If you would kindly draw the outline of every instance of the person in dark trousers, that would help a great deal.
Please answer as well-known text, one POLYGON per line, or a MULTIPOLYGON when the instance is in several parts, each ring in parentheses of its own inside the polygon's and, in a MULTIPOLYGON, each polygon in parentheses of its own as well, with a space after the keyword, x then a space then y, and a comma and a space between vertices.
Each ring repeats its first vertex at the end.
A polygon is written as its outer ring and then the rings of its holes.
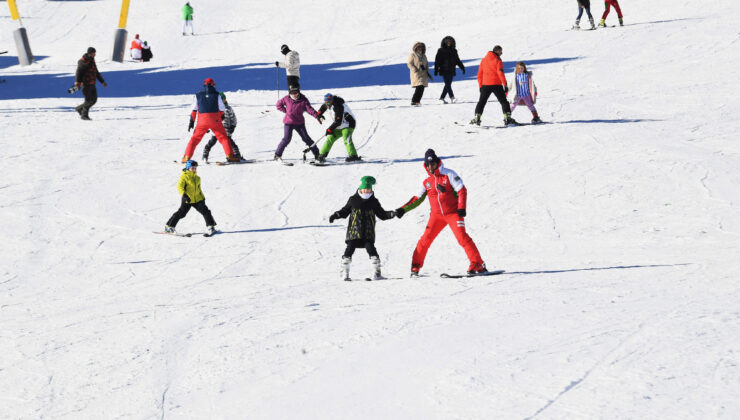
POLYGON ((459 67, 465 75, 465 68, 459 57, 456 47, 455 39, 451 36, 446 36, 443 39, 435 57, 434 68, 434 75, 442 75, 444 83, 444 87, 440 99, 443 103, 447 103, 445 97, 449 94, 450 102, 454 103, 456 100, 453 92, 451 86, 454 76, 456 76, 456 67, 459 67))
MULTIPOLYGON (((232 137, 233 134, 237 125, 237 119, 232 107, 228 103, 225 94, 222 92, 219 93, 224 104, 224 113, 222 122, 234 155, 241 161, 243 158, 238 147, 232 137)), ((203 159, 207 164, 211 148, 217 143, 217 137, 213 134, 212 136, 204 148, 203 155, 203 159)))
POLYGON ((147 41, 144 41, 142 47, 142 61, 144 62, 148 62, 153 58, 153 54, 151 50, 151 47, 149 46, 147 41))
POLYGON ((90 46, 87 51, 78 62, 75 78, 75 88, 81 88, 85 101, 81 104, 74 108, 83 120, 90 120, 89 115, 89 110, 97 101, 98 97, 96 85, 96 80, 100 81, 107 88, 107 84, 98 70, 95 61, 96 49, 90 46))
POLYGON ((482 60, 480 64, 477 77, 480 91, 480 97, 475 109, 475 117, 471 120, 470 124, 480 125, 483 111, 491 94, 493 93, 501 105, 504 116, 504 121, 505 125, 518 124, 511 116, 510 106, 506 96, 508 92, 508 86, 503 69, 503 63, 500 57, 502 54, 502 46, 496 45, 492 50, 488 52, 482 60))
POLYGON ((198 165, 197 161, 188 160, 180 176, 177 186, 178 191, 181 196, 181 204, 179 208, 170 218, 167 222, 165 228, 165 233, 176 233, 175 228, 180 219, 185 218, 191 207, 196 209, 204 218, 206 223, 209 235, 216 233, 215 227, 216 223, 209 209, 205 203, 205 197, 201 189, 201 179, 196 173, 198 165))
POLYGON ((596 29, 593 17, 590 11, 590 0, 577 0, 578 6, 578 15, 574 25, 573 25, 572 29, 576 30, 580 30, 580 22, 584 9, 586 12, 591 26, 590 30, 596 29))
POLYGON ((407 66, 410 71, 410 79, 411 85, 414 89, 414 93, 411 100, 411 106, 421 106, 420 101, 423 95, 425 87, 428 87, 428 82, 431 78, 428 67, 428 60, 426 56, 426 49, 425 44, 421 42, 414 43, 414 45, 407 61, 407 66))
POLYGON ((345 281, 350 281, 349 270, 352 256, 357 248, 365 248, 371 260, 373 267, 373 275, 367 279, 382 279, 379 256, 375 246, 375 219, 387 220, 396 216, 395 210, 387 211, 383 209, 373 192, 372 187, 376 182, 375 178, 371 176, 363 176, 359 187, 355 194, 351 196, 345 206, 328 217, 331 224, 337 219, 349 217, 345 242, 347 246, 342 258, 341 269, 341 276, 345 281))
POLYGON ((286 69, 287 81, 289 87, 299 85, 300 75, 300 58, 297 51, 292 51, 287 45, 283 44, 281 47, 281 52, 285 57, 285 62, 280 64, 279 60, 275 62, 276 67, 281 67, 286 69))

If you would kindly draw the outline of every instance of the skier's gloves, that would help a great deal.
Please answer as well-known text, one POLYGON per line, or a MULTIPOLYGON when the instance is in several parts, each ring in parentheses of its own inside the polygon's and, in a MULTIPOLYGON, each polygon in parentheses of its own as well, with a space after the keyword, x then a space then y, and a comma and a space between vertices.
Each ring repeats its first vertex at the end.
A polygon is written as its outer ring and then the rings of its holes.
POLYGON ((327 129, 325 133, 325 135, 327 135, 328 136, 333 134, 333 133, 332 129, 327 129))
POLYGON ((392 218, 396 217, 396 214, 394 210, 390 210, 392 211, 388 211, 388 214, 389 218, 392 218))
POLYGON ((457 212, 458 216, 462 218, 465 218, 466 216, 466 209, 458 209, 457 212))
POLYGON ((323 115, 319 114, 317 118, 318 121, 321 125, 325 119, 325 117, 323 115))
POLYGON ((190 198, 187 194, 183 194, 183 201, 188 204, 191 203, 191 199, 190 198))
POLYGON ((329 216, 329 222, 332 223, 339 217, 335 214, 337 213, 333 213, 333 214, 329 216))
POLYGON ((393 212, 395 212, 395 216, 399 218, 399 219, 402 218, 405 213, 405 211, 402 207, 397 209, 393 212))
POLYGON ((279 61, 276 61, 275 63, 276 67, 279 67, 279 61))
POLYGON ((189 121, 188 131, 191 131, 194 127, 194 121, 195 120, 191 119, 189 121))

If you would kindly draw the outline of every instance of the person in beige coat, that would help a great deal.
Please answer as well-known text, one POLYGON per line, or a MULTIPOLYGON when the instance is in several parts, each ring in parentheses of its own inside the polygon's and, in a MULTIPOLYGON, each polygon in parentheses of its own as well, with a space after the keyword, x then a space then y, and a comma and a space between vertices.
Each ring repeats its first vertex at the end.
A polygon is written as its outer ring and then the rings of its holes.
POLYGON ((423 95, 425 87, 428 86, 428 80, 432 80, 428 67, 428 61, 425 54, 426 50, 425 44, 421 42, 416 42, 413 47, 413 51, 408 58, 407 65, 410 70, 410 76, 411 86, 415 88, 411 103, 412 106, 421 106, 420 101, 423 95))

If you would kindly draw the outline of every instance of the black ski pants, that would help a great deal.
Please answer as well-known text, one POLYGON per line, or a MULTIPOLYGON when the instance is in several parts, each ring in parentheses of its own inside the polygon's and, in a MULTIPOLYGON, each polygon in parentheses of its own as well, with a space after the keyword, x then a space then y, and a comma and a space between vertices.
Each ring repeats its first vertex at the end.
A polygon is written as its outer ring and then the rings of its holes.
POLYGON ((454 75, 450 74, 443 74, 444 87, 440 98, 440 99, 444 100, 445 96, 449 94, 450 99, 454 99, 454 94, 451 87, 452 80, 453 82, 454 75))
POLYGON ((347 246, 343 256, 347 258, 351 258, 357 248, 364 248, 367 250, 369 257, 379 257, 378 253, 376 249, 373 241, 367 241, 361 239, 357 240, 346 241, 347 246))
POLYGON ((290 89, 290 86, 293 85, 299 85, 299 77, 297 76, 287 76, 287 81, 288 85, 287 89, 290 89))
POLYGON ((80 105, 81 111, 82 109, 81 116, 88 116, 89 111, 92 106, 96 103, 98 98, 96 86, 95 83, 91 85, 83 85, 82 91, 85 101, 80 105))
POLYGON ((506 98, 506 94, 502 85, 483 85, 480 89, 480 97, 475 109, 475 114, 482 114, 484 109, 491 94, 493 93, 496 97, 501 105, 503 113, 506 115, 511 113, 510 106, 506 98))
POLYGON ((179 220, 185 217, 189 211, 191 207, 196 209, 205 219, 206 226, 214 226, 216 223, 210 211, 203 200, 196 203, 187 203, 185 199, 185 194, 183 196, 180 207, 170 218, 167 223, 167 226, 175 227, 179 220))
MULTIPOLYGON (((211 149, 217 142, 217 138, 214 134, 210 139, 206 145, 203 152, 203 157, 207 160, 211 149)), ((241 155, 238 147, 232 138, 231 133, 233 133, 232 129, 231 132, 227 132, 229 143, 235 156, 241 158, 241 155)))
POLYGON ((415 89, 411 100, 412 104, 420 103, 421 100, 424 92, 425 87, 423 85, 421 86, 415 86, 414 89, 415 89))

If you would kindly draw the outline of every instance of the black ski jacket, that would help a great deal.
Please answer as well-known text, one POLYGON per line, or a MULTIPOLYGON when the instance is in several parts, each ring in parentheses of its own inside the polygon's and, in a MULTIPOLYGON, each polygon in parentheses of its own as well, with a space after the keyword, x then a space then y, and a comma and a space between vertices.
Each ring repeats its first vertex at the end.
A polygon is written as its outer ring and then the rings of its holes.
POLYGON ((459 57, 458 53, 455 47, 456 45, 454 38, 450 36, 446 36, 442 41, 435 58, 434 67, 434 75, 456 75, 456 66, 459 66, 464 72, 465 68, 459 57), (446 44, 447 39, 452 41, 452 46, 448 47, 446 44))
POLYGON ((366 200, 360 197, 359 193, 355 193, 348 201, 344 207, 333 214, 338 218, 345 218, 349 216, 348 224, 345 242, 349 242, 355 240, 362 240, 371 242, 375 242, 375 218, 377 217, 384 221, 395 217, 395 212, 384 210, 377 199, 374 194, 366 200))
POLYGON ((106 83, 98 70, 94 58, 85 53, 78 62, 75 78, 75 82, 79 82, 85 85, 95 85, 97 79, 102 83, 106 83))

